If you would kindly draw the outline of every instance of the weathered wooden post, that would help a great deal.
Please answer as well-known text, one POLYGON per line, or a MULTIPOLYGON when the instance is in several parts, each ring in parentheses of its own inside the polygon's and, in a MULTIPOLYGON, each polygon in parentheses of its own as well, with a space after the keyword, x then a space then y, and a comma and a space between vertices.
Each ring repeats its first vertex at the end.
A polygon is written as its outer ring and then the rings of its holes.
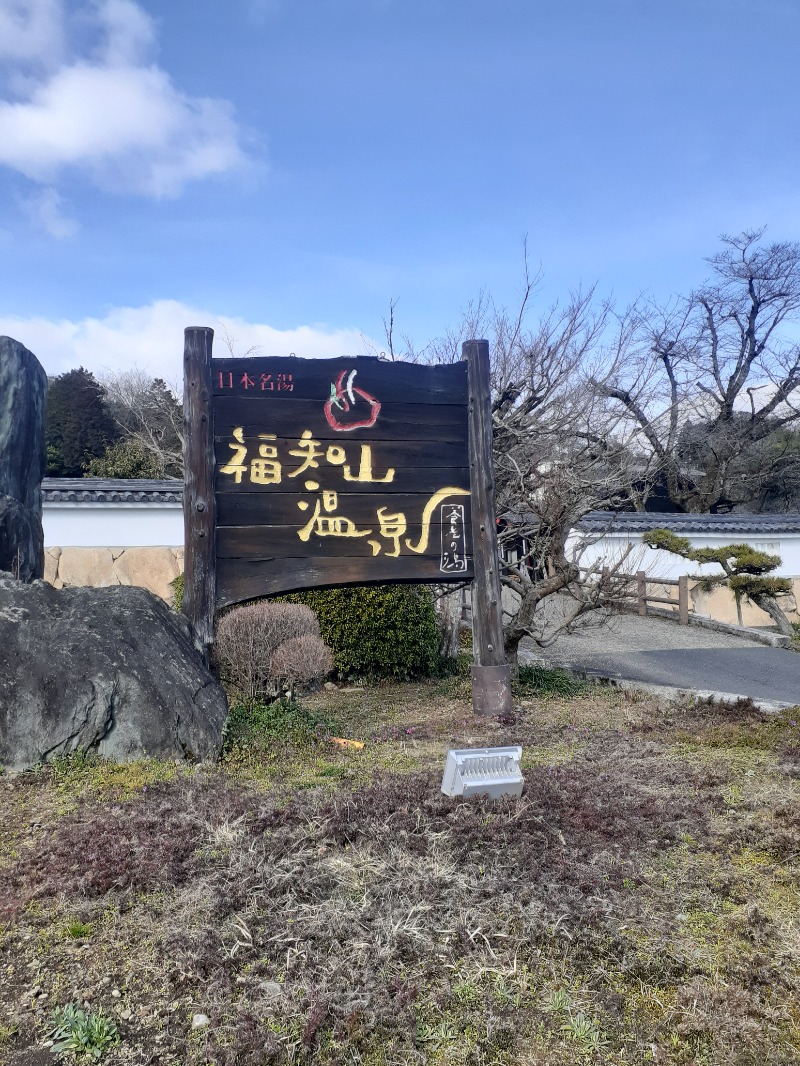
POLYGON ((678 578, 679 602, 679 624, 684 625, 689 625, 688 581, 688 576, 683 575, 678 578))
POLYGON ((185 548, 183 610, 192 627, 196 641, 208 662, 210 647, 214 639, 214 620, 216 589, 216 504, 214 492, 215 467, 211 372, 213 329, 206 327, 190 327, 185 329, 184 364, 184 456, 185 476, 184 499, 184 540, 185 548))
POLYGON ((510 669, 504 653, 498 542, 495 519, 489 348, 487 340, 471 340, 462 344, 462 354, 468 365, 469 383, 469 442, 472 494, 472 517, 474 576, 472 587, 472 620, 474 664, 472 668, 473 711, 482 715, 498 715, 511 713, 513 707, 510 686, 510 669))
POLYGON ((641 570, 636 572, 637 600, 638 614, 641 616, 647 616, 647 583, 646 572, 641 570))

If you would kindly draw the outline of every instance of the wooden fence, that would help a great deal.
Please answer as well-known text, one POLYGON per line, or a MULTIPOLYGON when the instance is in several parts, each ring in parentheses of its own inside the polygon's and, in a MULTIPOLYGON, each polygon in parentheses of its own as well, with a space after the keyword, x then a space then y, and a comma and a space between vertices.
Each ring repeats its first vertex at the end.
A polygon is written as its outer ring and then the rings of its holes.
POLYGON ((635 597, 639 615, 647 616, 649 604, 664 604, 677 609, 679 624, 689 625, 689 617, 688 576, 682 576, 676 579, 654 578, 648 578, 645 571, 638 571, 635 575, 630 577, 630 582, 635 585, 635 597), (677 597, 648 594, 648 585, 665 586, 677 588, 677 597))

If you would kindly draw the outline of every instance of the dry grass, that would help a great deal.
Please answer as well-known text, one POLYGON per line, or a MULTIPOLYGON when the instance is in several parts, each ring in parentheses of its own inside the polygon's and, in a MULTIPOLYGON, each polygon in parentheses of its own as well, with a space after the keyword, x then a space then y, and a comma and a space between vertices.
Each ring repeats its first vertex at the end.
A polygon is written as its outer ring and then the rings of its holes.
POLYGON ((308 702, 309 713, 366 742, 362 752, 335 749, 322 732, 240 742, 217 770, 182 771, 155 763, 117 769, 88 761, 0 782, 0 824, 7 839, 0 858, 2 1053, 12 1065, 41 1045, 51 1008, 73 1001, 112 1013, 122 1040, 103 1060, 112 1064, 423 1063, 470 1066, 595 1063, 756 1066, 800 1061, 800 878, 800 727, 790 715, 765 720, 749 706, 668 708, 618 692, 591 690, 573 698, 527 699, 513 723, 476 722, 457 678, 444 682, 323 692, 308 702), (437 787, 447 746, 524 743, 527 787, 521 801, 492 806, 447 799, 437 787), (192 1030, 192 1016, 203 1013, 211 1024, 192 1030))

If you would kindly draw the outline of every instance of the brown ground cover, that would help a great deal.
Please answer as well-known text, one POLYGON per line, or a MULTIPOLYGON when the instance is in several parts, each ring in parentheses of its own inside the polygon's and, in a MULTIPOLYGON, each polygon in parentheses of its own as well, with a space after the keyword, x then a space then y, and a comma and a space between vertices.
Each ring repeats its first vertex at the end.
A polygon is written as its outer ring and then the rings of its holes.
POLYGON ((243 728, 220 767, 189 770, 155 762, 119 767, 84 759, 0 781, 0 1060, 15 1066, 54 1060, 44 1043, 52 1009, 72 1002, 114 1019, 121 1041, 102 1057, 109 1064, 427 1063, 478 1066, 497 1064, 787 1064, 800 1061, 800 712, 767 718, 748 706, 669 706, 614 690, 587 689, 567 697, 523 690, 515 722, 480 722, 471 717, 465 683, 457 679, 414 685, 379 686, 321 693, 305 702, 310 721, 299 733, 286 719, 243 728), (445 798, 438 789, 448 746, 523 743, 526 785, 522 800, 493 805, 445 798), (343 735, 365 741, 364 751, 337 749, 314 718, 328 718, 343 735))

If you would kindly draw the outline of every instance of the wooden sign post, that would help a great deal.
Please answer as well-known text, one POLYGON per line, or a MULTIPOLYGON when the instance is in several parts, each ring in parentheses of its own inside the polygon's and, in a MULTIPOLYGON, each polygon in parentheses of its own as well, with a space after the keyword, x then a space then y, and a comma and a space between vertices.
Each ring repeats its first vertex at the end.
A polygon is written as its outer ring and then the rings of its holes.
POLYGON ((364 357, 329 359, 254 357, 211 359, 212 329, 192 328, 185 331, 185 543, 184 610, 205 653, 213 642, 215 610, 247 600, 310 588, 393 582, 461 583, 476 577, 472 612, 476 627, 475 710, 500 715, 510 706, 503 652, 492 478, 488 346, 483 340, 465 345, 467 361, 445 366, 423 366, 364 357), (480 564, 473 566, 473 540, 480 564))
POLYGON ((214 635, 216 564, 216 504, 214 492, 214 435, 211 402, 211 368, 213 329, 205 327, 185 329, 184 354, 184 460, 185 472, 183 509, 184 513, 184 587, 182 608, 191 625, 195 638, 207 662, 214 635))
POLYGON ((487 340, 473 340, 463 343, 462 352, 468 365, 469 379, 469 447, 472 493, 472 519, 474 570, 471 598, 472 604, 473 657, 472 678, 473 711, 482 715, 506 715, 512 712, 510 669, 505 656, 503 638, 501 584, 499 574, 499 549, 495 518, 489 347, 487 340))

